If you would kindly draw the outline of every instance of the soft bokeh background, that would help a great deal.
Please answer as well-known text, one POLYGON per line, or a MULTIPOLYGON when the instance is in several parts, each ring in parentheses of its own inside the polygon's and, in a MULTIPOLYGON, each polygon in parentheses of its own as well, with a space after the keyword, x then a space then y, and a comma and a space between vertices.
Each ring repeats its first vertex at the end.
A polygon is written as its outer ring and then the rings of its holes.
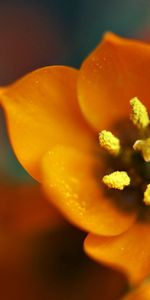
MULTIPOLYGON (((150 0, 78 0, 74 1, 68 0, 45 0, 39 1, 31 0, 9 1, 0 0, 0 85, 7 85, 30 71, 43 66, 62 64, 73 66, 78 68, 84 58, 97 44, 105 31, 112 31, 116 33, 127 37, 138 38, 148 41, 150 40, 150 0)), ((122 279, 121 275, 115 274, 110 270, 92 263, 84 257, 81 251, 79 258, 83 261, 83 265, 78 260, 78 246, 81 249, 83 238, 83 234, 68 226, 66 229, 56 230, 47 229, 36 236, 28 238, 22 233, 12 238, 11 229, 4 243, 2 243, 8 250, 5 256, 5 248, 0 257, 0 272, 2 295, 2 300, 25 299, 57 300, 80 299, 88 300, 89 293, 93 291, 86 288, 86 284, 90 284, 91 280, 87 273, 91 272, 93 279, 96 275, 96 279, 92 281, 92 287, 97 294, 98 299, 109 300, 115 300, 117 296, 116 289, 112 298, 107 288, 104 294, 105 287, 113 285, 115 290, 117 281, 118 290, 121 288, 125 290, 126 284, 122 279), (70 292, 71 288, 83 292, 79 299, 78 295, 70 292), (60 294, 56 293, 53 297, 50 287, 50 281, 52 285, 53 292, 60 288, 60 294), (67 256, 67 261, 63 260, 64 255, 67 256), (77 246, 77 254, 73 251, 77 246), (103 293, 102 299, 98 293, 103 293), (74 275, 69 272, 73 269, 74 275), (83 291, 80 287, 83 282, 83 291), (70 246, 74 240, 73 248, 70 246), (99 290, 99 282, 101 282, 101 287, 99 290), (78 274, 83 269, 81 275, 78 274), (69 277, 64 278, 64 274, 69 277), (64 238, 62 242, 62 235, 64 238)), ((1 185, 6 182, 17 183, 33 183, 31 179, 22 168, 16 160, 8 141, 3 114, 4 113, 0 112, 0 138, 1 142, 0 151, 0 179, 1 185)), ((11 224, 10 220, 13 216, 14 219, 23 212, 14 213, 13 207, 18 205, 15 201, 10 205, 9 201, 4 204, 0 198, 1 203, 0 207, 5 207, 5 210, 1 208, 0 215, 0 220, 3 219, 6 227, 11 224)), ((28 219, 28 209, 26 209, 26 215, 28 219)))

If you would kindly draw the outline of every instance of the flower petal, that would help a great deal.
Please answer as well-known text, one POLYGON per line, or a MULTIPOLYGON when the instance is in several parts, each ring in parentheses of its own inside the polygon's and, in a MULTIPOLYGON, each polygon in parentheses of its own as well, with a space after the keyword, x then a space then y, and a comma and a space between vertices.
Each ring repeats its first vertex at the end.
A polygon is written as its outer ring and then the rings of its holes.
POLYGON ((73 145, 87 151, 91 145, 91 130, 84 120, 80 111, 76 97, 76 83, 78 74, 77 70, 67 67, 55 66, 43 68, 29 74, 6 89, 1 93, 2 105, 6 113, 8 129, 12 145, 18 158, 21 163, 33 177, 40 179, 39 162, 44 153, 48 151, 53 146, 58 143, 73 145))
POLYGON ((78 87, 79 100, 81 108, 86 118, 92 125, 94 127, 99 130, 106 128, 110 128, 113 123, 129 114, 129 100, 135 96, 136 96, 150 108, 150 91, 149 87, 150 69, 150 45, 140 42, 121 38, 111 33, 106 33, 103 40, 93 53, 86 59, 81 68, 78 87))
POLYGON ((107 238, 89 234, 85 241, 85 250, 90 256, 94 258, 98 261, 105 263, 126 272, 133 283, 137 283, 143 280, 150 272, 150 224, 143 224, 137 223, 131 228, 126 232, 116 237, 111 237, 107 238))
POLYGON ((130 293, 125 296, 126 297, 121 298, 121 300, 149 300, 150 298, 150 286, 149 279, 148 281, 143 283, 135 289, 133 289, 130 293))
POLYGON ((53 202, 71 222, 86 230, 97 234, 108 235, 114 235, 119 234, 129 228, 135 220, 136 214, 134 213, 128 214, 119 210, 114 206, 110 199, 105 196, 102 190, 101 185, 100 174, 101 170, 99 166, 98 160, 96 160, 90 155, 86 154, 86 155, 75 149, 58 145, 53 150, 46 154, 43 160, 43 177, 42 181, 47 194, 53 202))

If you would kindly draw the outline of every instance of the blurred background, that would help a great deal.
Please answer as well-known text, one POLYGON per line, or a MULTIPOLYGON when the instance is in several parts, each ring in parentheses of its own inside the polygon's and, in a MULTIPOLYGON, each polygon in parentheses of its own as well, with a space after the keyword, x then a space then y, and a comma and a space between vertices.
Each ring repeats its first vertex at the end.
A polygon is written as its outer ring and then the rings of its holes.
MULTIPOLYGON (((45 0, 39 1, 31 0, 9 1, 0 0, 0 86, 9 84, 25 74, 37 68, 48 65, 67 65, 79 68, 85 56, 89 54, 99 41, 105 31, 112 31, 123 36, 150 41, 150 0, 78 0, 74 1, 68 0, 45 0)), ((38 215, 42 205, 48 210, 46 202, 41 202, 35 212, 36 202, 28 203, 24 204, 24 200, 17 192, 10 202, 10 195, 4 197, 0 196, 0 223, 1 241, 3 250, 0 254, 0 287, 2 300, 25 299, 57 300, 80 299, 85 300, 90 299, 115 300, 127 286, 126 280, 122 276, 110 269, 92 262, 83 255, 82 244, 85 235, 67 224, 62 220, 53 226, 53 220, 41 228, 40 224, 46 219, 38 215), (37 214, 37 220, 31 223, 33 213, 37 214), (23 203, 18 205, 18 199, 23 203), (22 214, 24 223, 22 228, 22 214), (20 221, 16 224, 18 216, 20 221), (30 222, 24 222, 30 218, 30 222)), ((3 114, 1 110, 0 115, 0 138, 1 142, 0 151, 0 176, 1 184, 30 184, 34 183, 18 163, 9 144, 3 114)))

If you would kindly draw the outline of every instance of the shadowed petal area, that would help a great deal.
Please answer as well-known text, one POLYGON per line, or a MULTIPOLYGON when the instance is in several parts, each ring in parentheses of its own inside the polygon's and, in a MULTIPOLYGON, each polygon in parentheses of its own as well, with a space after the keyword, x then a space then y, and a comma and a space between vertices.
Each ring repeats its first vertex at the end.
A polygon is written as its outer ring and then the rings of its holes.
POLYGON ((136 213, 134 212, 128 214, 117 209, 113 204, 110 199, 105 196, 101 188, 101 169, 98 161, 89 155, 86 155, 75 149, 58 145, 43 158, 43 175, 42 182, 47 195, 49 196, 54 205, 58 207, 65 216, 73 223, 86 230, 97 234, 108 235, 115 235, 121 233, 131 226, 131 224, 135 221, 136 213))
POLYGON ((121 38, 111 33, 107 33, 100 44, 92 54, 86 59, 81 68, 78 85, 78 91, 80 106, 87 120, 91 123, 93 127, 99 130, 106 128, 110 128, 113 122, 126 116, 129 112, 129 100, 136 96, 150 108, 150 91, 149 87, 150 69, 150 46, 141 42, 121 38))
POLYGON ((128 295, 120 299, 123 300, 149 300, 150 298, 150 283, 148 278, 148 281, 146 281, 136 288, 135 290, 131 291, 131 293, 127 294, 128 295))
POLYGON ((40 180, 39 162, 44 153, 48 151, 53 145, 60 143, 72 145, 81 149, 88 151, 91 146, 91 131, 84 120, 80 111, 76 97, 76 83, 78 74, 77 70, 68 67, 58 66, 46 67, 31 73, 7 88, 4 91, 1 95, 1 100, 7 119, 7 124, 11 142, 18 159, 28 172, 35 178, 40 180))
POLYGON ((126 272, 129 276, 130 281, 134 283, 140 282, 149 274, 150 270, 150 225, 146 224, 146 225, 138 223, 131 228, 126 232, 116 237, 112 237, 108 238, 104 237, 100 237, 95 235, 89 234, 85 241, 84 247, 86 252, 92 257, 98 261, 102 262, 126 272))
POLYGON ((120 298, 124 291, 128 286, 124 276, 118 272, 97 264, 88 258, 83 251, 83 241, 85 234, 66 224, 62 226, 53 226, 50 221, 49 229, 33 233, 29 232, 27 234, 15 232, 19 235, 14 235, 11 231, 3 235, 3 228, 1 228, 0 243, 0 277, 1 299, 4 300, 76 300, 97 300, 101 299, 110 300, 115 300, 120 298))

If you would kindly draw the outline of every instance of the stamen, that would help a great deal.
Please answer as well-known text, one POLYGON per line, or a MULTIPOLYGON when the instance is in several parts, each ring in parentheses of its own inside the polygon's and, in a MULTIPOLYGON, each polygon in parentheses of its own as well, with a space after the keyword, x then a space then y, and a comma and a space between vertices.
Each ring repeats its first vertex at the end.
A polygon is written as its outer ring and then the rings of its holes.
POLYGON ((122 171, 117 171, 115 172, 114 172, 108 175, 105 175, 102 180, 104 184, 108 186, 110 188, 121 190, 123 190, 125 186, 131 185, 130 184, 130 178, 127 173, 128 172, 122 171))
POLYGON ((150 184, 148 184, 146 189, 144 193, 144 199, 143 200, 146 205, 150 205, 150 184))
POLYGON ((150 138, 145 139, 147 140, 138 140, 134 143, 133 147, 135 151, 139 151, 141 152, 143 157, 146 162, 149 162, 150 160, 150 138))
POLYGON ((148 113, 146 108, 137 97, 134 97, 134 98, 130 100, 130 102, 132 109, 131 115, 130 117, 133 123, 140 129, 144 129, 148 126, 150 122, 148 113))
POLYGON ((109 131, 104 130, 99 133, 99 140, 101 147, 102 147, 106 150, 111 154, 115 156, 117 156, 119 154, 121 146, 120 148, 120 142, 118 138, 113 135, 110 131, 109 131))

